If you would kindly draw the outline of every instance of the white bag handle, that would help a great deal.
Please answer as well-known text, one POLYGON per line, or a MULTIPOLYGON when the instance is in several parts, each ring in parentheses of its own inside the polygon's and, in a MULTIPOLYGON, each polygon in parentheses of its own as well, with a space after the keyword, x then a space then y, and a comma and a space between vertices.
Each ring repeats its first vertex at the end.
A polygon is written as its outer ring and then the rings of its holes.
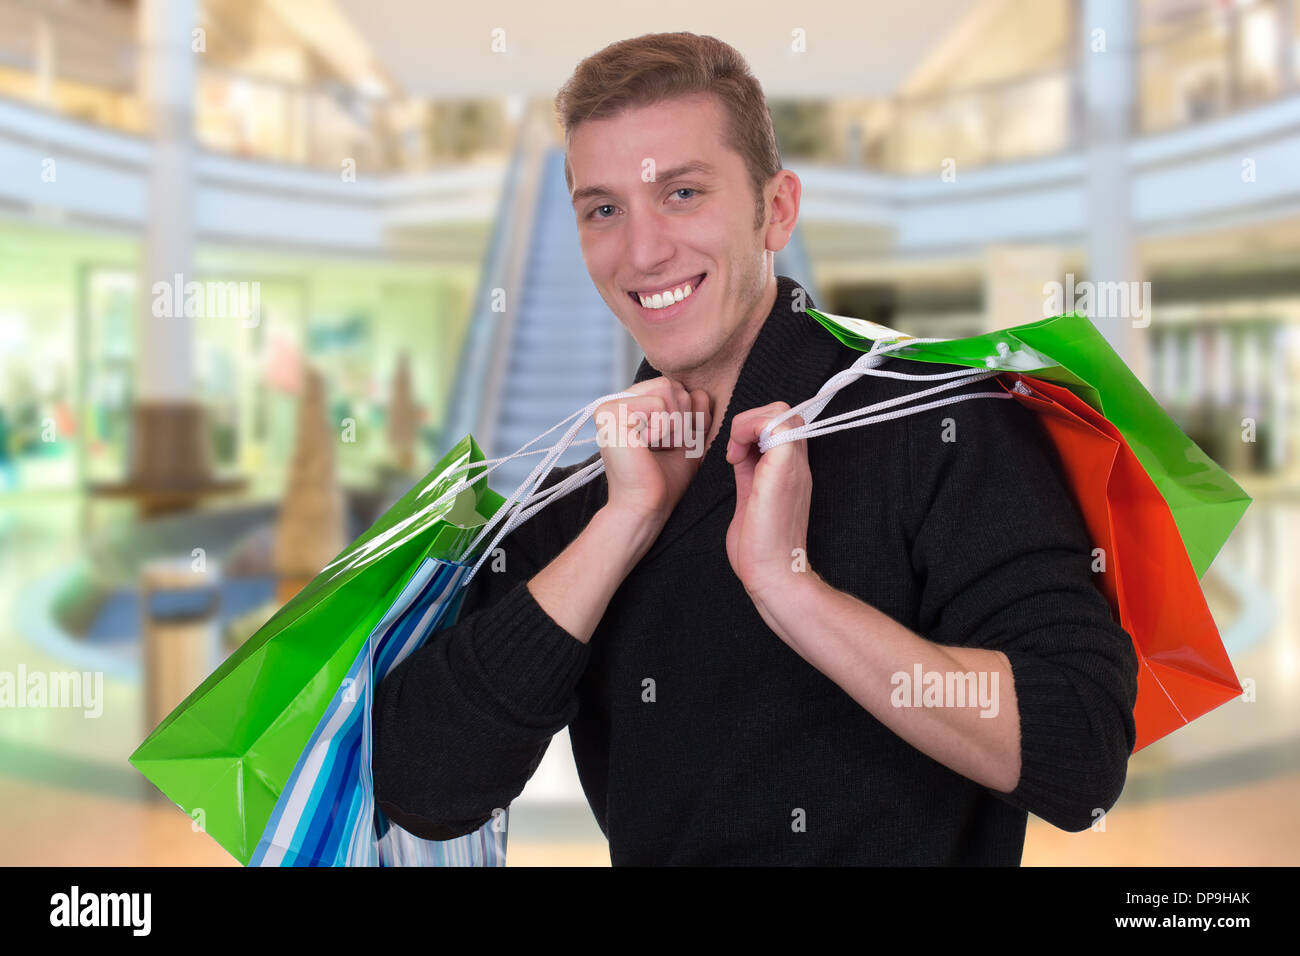
MULTIPOLYGON (((975 398, 1010 399, 1011 395, 1005 393, 979 392, 962 394, 888 412, 881 411, 933 394, 1001 374, 1001 370, 960 369, 955 371, 927 374, 918 374, 881 370, 876 368, 889 352, 920 343, 950 341, 942 338, 910 338, 886 345, 879 340, 850 366, 831 377, 814 396, 785 411, 768 422, 761 431, 758 444, 761 453, 776 445, 854 427, 895 419, 933 408, 975 398), (949 380, 922 391, 884 400, 819 421, 817 416, 840 390, 864 375, 909 380, 949 380), (773 435, 774 428, 794 415, 802 415, 805 423, 773 435)), ((1002 355, 1006 345, 999 342, 999 351, 1002 355)))

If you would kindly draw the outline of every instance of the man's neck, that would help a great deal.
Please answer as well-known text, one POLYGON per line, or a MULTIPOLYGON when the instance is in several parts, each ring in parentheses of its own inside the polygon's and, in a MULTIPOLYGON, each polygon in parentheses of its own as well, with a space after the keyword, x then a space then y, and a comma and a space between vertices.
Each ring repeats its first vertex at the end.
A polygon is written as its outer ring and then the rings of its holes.
POLYGON ((722 427, 723 419, 742 368, 764 324, 774 308, 777 291, 776 277, 772 274, 768 285, 751 315, 739 327, 721 351, 724 355, 717 366, 700 368, 683 374, 680 379, 687 390, 704 389, 710 397, 711 411, 710 428, 704 448, 706 454, 722 427))

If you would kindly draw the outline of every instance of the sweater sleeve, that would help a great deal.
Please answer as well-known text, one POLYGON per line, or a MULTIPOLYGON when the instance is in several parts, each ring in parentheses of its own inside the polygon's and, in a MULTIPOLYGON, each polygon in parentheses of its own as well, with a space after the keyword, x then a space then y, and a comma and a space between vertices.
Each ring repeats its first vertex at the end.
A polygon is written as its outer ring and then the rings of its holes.
MULTIPOLYGON (((525 584, 540 568, 534 557, 545 532, 557 537, 564 531, 554 526, 559 513, 546 508, 511 532, 502 542, 506 569, 493 571, 493 558, 484 563, 467 587, 457 622, 431 635, 425 644, 394 668, 375 689, 372 736, 374 792, 377 806, 397 825, 423 839, 446 840, 474 832, 517 797, 537 768, 552 737, 575 717, 578 706, 576 688, 591 650, 554 621, 536 601, 525 584)), ((547 487, 569 471, 557 469, 548 478, 547 487)))
MULTIPOLYGON (((986 788, 998 798, 1068 831, 1085 830, 1120 797, 1136 736, 1134 717, 1138 664, 1131 636, 1117 623, 1091 572, 1093 546, 1050 437, 1032 412, 1012 399, 977 398, 906 417, 913 496, 910 515, 913 566, 922 584, 918 632, 941 645, 989 648, 1005 653, 1012 669, 1020 726, 1021 775, 1010 793, 986 788)), ((993 379, 962 387, 961 392, 1003 392, 993 379)))

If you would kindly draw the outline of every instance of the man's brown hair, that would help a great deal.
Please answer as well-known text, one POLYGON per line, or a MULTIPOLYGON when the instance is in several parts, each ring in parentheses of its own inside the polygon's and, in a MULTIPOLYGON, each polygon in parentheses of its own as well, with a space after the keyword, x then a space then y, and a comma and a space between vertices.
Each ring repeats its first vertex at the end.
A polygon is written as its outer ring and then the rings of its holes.
MULTIPOLYGON (((556 96, 556 111, 565 133, 566 152, 574 131, 583 121, 609 118, 628 109, 653 105, 668 99, 703 93, 717 96, 727 120, 722 140, 745 160, 756 202, 754 230, 762 229, 765 219, 764 186, 782 167, 771 117, 762 88, 739 51, 717 38, 685 32, 649 34, 616 42, 582 60, 556 96)), ((570 193, 574 188, 572 171, 566 156, 564 171, 570 193)))

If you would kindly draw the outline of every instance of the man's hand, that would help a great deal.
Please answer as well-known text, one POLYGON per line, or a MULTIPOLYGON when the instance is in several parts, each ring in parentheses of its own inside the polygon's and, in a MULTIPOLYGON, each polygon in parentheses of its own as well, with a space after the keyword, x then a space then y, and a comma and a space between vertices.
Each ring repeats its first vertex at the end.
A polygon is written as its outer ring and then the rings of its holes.
MULTIPOLYGON (((806 548, 812 481, 808 463, 806 439, 782 443, 761 454, 756 443, 766 423, 791 407, 786 402, 776 402, 740 413, 733 418, 726 460, 734 466, 737 492, 736 511, 727 533, 726 546, 731 565, 760 612, 767 618, 764 600, 812 582, 818 578, 807 565, 806 548)), ((776 435, 804 423, 802 416, 794 415, 773 430, 776 435)))
POLYGON ((701 444, 709 429, 710 397, 702 389, 688 394, 681 384, 663 377, 630 386, 637 397, 611 400, 597 407, 594 417, 609 488, 608 503, 599 509, 579 535, 526 585, 538 604, 556 623, 581 643, 590 641, 616 590, 653 544, 699 466, 702 456, 693 454, 686 439, 698 436, 701 444), (701 415, 687 427, 702 429, 685 435, 683 416, 701 415), (653 413, 675 411, 681 414, 663 417, 653 413))
POLYGON ((702 443, 710 428, 710 397, 702 388, 688 393, 681 383, 665 376, 631 385, 627 390, 638 394, 635 398, 614 399, 599 406, 594 415, 609 491, 609 510, 652 528, 656 536, 691 482, 702 460, 702 443), (687 446, 685 428, 691 428, 699 443, 694 451, 687 446))

